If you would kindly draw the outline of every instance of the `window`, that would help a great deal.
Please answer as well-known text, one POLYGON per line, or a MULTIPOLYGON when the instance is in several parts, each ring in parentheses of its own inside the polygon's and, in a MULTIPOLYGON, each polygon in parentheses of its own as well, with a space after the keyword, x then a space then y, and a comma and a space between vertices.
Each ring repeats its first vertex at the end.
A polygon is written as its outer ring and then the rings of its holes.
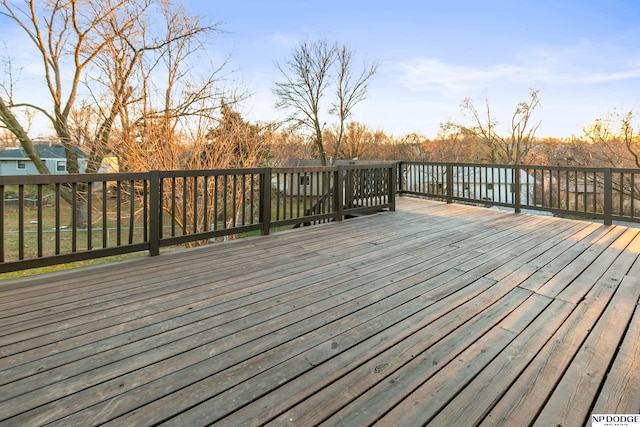
POLYGON ((22 169, 22 170, 26 169, 26 161, 22 160, 18 160, 17 163, 17 169, 22 169))
POLYGON ((309 185, 310 183, 310 176, 306 175, 300 175, 299 178, 299 185, 309 185))
POLYGON ((66 172, 66 161, 64 160, 58 160, 56 164, 56 171, 59 172, 66 172))
POLYGON ((492 191, 493 189, 493 183, 487 183, 486 185, 486 189, 492 191))

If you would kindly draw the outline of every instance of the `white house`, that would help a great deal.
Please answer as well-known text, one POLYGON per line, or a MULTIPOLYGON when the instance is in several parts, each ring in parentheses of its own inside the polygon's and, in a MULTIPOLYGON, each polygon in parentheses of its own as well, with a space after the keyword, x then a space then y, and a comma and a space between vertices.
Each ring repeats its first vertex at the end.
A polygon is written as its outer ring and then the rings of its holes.
MULTIPOLYGON (((508 166, 481 166, 453 165, 452 192, 453 197, 510 204, 514 203, 515 186, 514 169, 508 166)), ((408 165, 405 174, 406 183, 411 187, 407 190, 445 195, 447 180, 446 174, 447 169, 441 165, 408 165)), ((520 170, 520 200, 522 204, 533 203, 534 185, 534 178, 524 170, 520 170)))
MULTIPOLYGON (((26 154, 23 148, 11 148, 0 151, 0 175, 37 175, 39 173, 34 164, 26 154)), ((34 147, 39 156, 45 163, 47 167, 52 174, 68 174, 67 162, 63 145, 36 144, 34 147)), ((78 155, 79 170, 81 173, 85 171, 87 163, 87 155, 79 149, 74 148, 78 155)))
MULTIPOLYGON (((510 167, 457 167, 457 174, 454 174, 454 189, 457 190, 457 196, 462 197, 511 204, 515 202, 514 196, 516 192, 516 187, 514 169, 510 167)), ((520 189, 520 202, 523 204, 532 203, 534 192, 534 179, 525 170, 519 169, 520 189)))
MULTIPOLYGON (((288 196, 324 196, 333 186, 333 173, 328 173, 325 178, 316 170, 322 165, 318 159, 290 159, 284 167, 290 172, 275 174, 272 178, 272 186, 282 193, 288 196), (314 168, 307 171, 303 168, 314 168)), ((346 165, 356 163, 353 161, 340 159, 336 161, 336 165, 346 165)))

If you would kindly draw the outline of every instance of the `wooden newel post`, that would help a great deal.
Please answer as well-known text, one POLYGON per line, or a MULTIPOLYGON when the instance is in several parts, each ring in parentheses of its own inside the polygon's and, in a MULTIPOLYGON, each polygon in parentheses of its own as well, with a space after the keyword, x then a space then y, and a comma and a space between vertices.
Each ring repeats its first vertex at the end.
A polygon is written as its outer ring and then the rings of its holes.
POLYGON ((453 187, 454 183, 453 174, 453 165, 449 163, 447 164, 446 165, 446 203, 452 203, 453 201, 453 187))
POLYGON ((513 175, 514 189, 513 193, 514 201, 513 199, 514 205, 514 212, 517 214, 521 213, 521 205, 522 195, 520 165, 514 165, 513 171, 514 177, 513 175))
POLYGON ((160 227, 161 227, 160 221, 161 213, 160 177, 158 171, 151 171, 149 175, 149 186, 150 190, 149 201, 149 250, 150 256, 159 256, 160 227))
POLYGON ((260 188, 260 221, 263 225, 262 232, 263 235, 270 235, 271 211, 271 192, 272 170, 271 168, 265 168, 261 175, 260 188))
MULTIPOLYGON (((612 225, 613 205, 613 188, 612 169, 608 168, 604 170, 604 225, 612 225)), ((594 181, 594 185, 596 184, 594 181)))
POLYGON ((391 211, 396 211, 396 192, 398 175, 398 170, 399 168, 397 163, 393 163, 388 171, 389 175, 389 180, 388 184, 389 192, 389 203, 391 203, 391 211))
POLYGON ((402 196, 404 193, 405 188, 405 183, 403 178, 403 174, 404 166, 402 161, 400 161, 395 163, 394 169, 394 173, 396 185, 397 191, 398 195, 402 196))
POLYGON ((333 186, 334 190, 334 207, 336 214, 335 221, 343 221, 344 198, 343 194, 344 186, 343 167, 339 166, 334 170, 333 186))

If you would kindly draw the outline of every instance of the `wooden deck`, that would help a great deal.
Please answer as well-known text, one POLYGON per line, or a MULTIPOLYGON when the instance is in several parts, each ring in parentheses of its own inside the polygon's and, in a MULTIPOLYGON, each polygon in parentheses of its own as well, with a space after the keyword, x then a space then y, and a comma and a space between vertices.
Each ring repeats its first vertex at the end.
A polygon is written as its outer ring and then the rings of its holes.
POLYGON ((251 425, 438 426, 503 425, 588 426, 590 413, 640 414, 640 229, 598 224, 401 198, 396 211, 341 222, 137 259, 114 264, 0 283, 0 424, 21 426, 156 425, 251 425))

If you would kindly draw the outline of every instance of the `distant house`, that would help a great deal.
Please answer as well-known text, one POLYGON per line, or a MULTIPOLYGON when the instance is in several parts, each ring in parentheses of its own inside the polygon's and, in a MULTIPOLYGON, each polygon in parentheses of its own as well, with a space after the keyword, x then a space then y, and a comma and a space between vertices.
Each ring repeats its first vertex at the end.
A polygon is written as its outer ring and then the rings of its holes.
MULTIPOLYGON (((515 202, 514 197, 516 191, 513 169, 506 167, 472 167, 458 169, 458 175, 454 178, 457 189, 457 195, 462 197, 511 204, 515 202)), ((533 177, 529 176, 524 170, 520 170, 520 202, 524 204, 533 202, 534 184, 533 177)))
POLYGON ((546 177, 558 188, 560 204, 562 202, 564 208, 583 210, 589 207, 596 207, 598 200, 603 198, 604 190, 604 183, 598 180, 596 176, 592 175, 586 175, 581 177, 568 175, 561 178, 554 176, 546 177))
MULTIPOLYGON (((272 186, 284 195, 291 196, 322 196, 326 194, 333 185, 333 176, 331 175, 328 182, 319 182, 318 174, 313 172, 294 171, 284 174, 280 174, 272 176, 272 186)), ((306 168, 310 167, 317 168, 321 166, 320 159, 291 159, 282 167, 287 168, 306 168)), ((356 161, 339 159, 335 165, 346 165, 355 163, 356 161)))
MULTIPOLYGON (((578 196, 581 197, 586 194, 592 195, 593 194, 599 194, 604 192, 604 184, 597 181, 596 177, 591 176, 590 176, 576 178, 572 177, 560 180, 559 188, 563 195, 567 193, 572 197, 578 196)), ((556 176, 551 177, 551 181, 555 184, 557 180, 556 176)))
MULTIPOLYGON (((34 164, 26 154, 22 147, 6 149, 0 151, 0 175, 37 175, 39 173, 34 164)), ((68 174, 67 163, 63 145, 57 145, 39 144, 34 147, 39 156, 44 162, 49 170, 53 174, 68 174)), ((87 155, 79 149, 74 148, 78 155, 79 170, 82 174, 85 171, 87 163, 87 155)))
MULTIPOLYGON (((513 171, 510 167, 488 166, 467 166, 463 167, 456 167, 452 178, 453 188, 453 196, 462 198, 509 204, 514 203, 515 183, 513 171)), ((438 166, 423 167, 419 165, 409 165, 405 172, 406 176, 418 191, 443 195, 446 187, 446 169, 438 166)), ((524 170, 520 170, 520 201, 524 204, 533 200, 534 184, 533 177, 529 176, 524 170)))

